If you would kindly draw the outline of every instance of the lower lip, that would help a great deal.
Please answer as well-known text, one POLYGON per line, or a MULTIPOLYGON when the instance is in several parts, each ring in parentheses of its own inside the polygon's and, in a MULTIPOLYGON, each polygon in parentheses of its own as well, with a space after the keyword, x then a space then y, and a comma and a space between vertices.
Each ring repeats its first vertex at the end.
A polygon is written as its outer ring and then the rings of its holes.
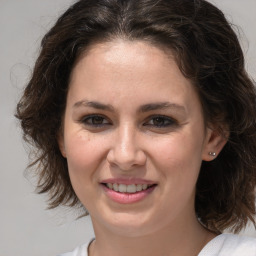
POLYGON ((138 202, 142 200, 148 196, 155 188, 157 186, 153 186, 145 190, 140 191, 133 193, 125 193, 117 192, 113 190, 106 187, 106 186, 102 184, 100 185, 104 188, 103 189, 109 198, 118 203, 123 204, 129 204, 138 202))

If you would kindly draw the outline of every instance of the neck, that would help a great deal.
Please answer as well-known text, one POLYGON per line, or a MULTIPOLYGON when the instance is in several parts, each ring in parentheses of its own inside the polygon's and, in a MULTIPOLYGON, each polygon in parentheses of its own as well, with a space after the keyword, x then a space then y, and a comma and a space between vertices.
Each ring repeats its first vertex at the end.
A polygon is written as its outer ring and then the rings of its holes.
POLYGON ((195 222, 184 223, 181 225, 178 223, 165 227, 153 233, 134 236, 125 234, 125 232, 120 233, 112 232, 106 228, 105 229, 94 224, 95 235, 96 239, 90 247, 89 256, 100 256, 104 255, 119 256, 151 256, 160 255, 169 256, 173 255, 180 256, 197 256, 201 250, 205 245, 208 242, 216 236, 216 235, 210 232, 201 226, 195 217, 195 222))

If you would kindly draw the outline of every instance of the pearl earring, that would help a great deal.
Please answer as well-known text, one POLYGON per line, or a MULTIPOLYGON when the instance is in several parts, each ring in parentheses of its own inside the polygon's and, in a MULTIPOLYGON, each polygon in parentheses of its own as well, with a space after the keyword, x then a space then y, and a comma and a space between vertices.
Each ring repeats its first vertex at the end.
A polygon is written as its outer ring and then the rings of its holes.
POLYGON ((214 152, 209 152, 209 155, 212 156, 216 156, 216 153, 214 152))

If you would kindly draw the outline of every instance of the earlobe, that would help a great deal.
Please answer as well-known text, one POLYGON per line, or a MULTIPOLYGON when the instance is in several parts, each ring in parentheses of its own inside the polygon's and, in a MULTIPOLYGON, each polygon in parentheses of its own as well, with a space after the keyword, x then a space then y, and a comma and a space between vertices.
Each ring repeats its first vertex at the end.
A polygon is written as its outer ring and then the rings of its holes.
POLYGON ((229 136, 229 132, 227 131, 220 132, 218 129, 214 130, 210 128, 207 128, 206 137, 204 148, 202 154, 202 160, 207 161, 211 161, 215 159, 219 154, 227 142, 229 136))

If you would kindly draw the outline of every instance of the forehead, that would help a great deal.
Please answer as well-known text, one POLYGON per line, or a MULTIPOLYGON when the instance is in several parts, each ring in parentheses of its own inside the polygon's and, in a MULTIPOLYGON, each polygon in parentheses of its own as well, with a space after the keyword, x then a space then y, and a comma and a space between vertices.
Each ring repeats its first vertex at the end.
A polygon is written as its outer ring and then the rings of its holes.
POLYGON ((172 61, 174 60, 174 56, 171 50, 164 47, 157 46, 148 42, 141 40, 132 40, 134 41, 120 39, 116 39, 111 41, 95 43, 88 46, 84 52, 79 56, 74 66, 73 71, 80 63, 93 62, 90 64, 100 67, 101 62, 107 63, 110 65, 115 64, 117 60, 119 65, 121 64, 120 68, 126 64, 125 68, 127 68, 129 63, 132 63, 134 68, 134 62, 136 62, 136 65, 145 65, 147 59, 155 59, 155 63, 147 63, 148 65, 159 64, 163 65, 166 60, 169 59, 172 61))
POLYGON ((115 41, 104 43, 95 44, 88 48, 84 54, 78 60, 71 74, 70 86, 70 90, 69 94, 83 95, 87 97, 98 97, 107 101, 106 94, 108 99, 116 102, 121 99, 130 98, 130 100, 136 98, 145 104, 155 101, 161 101, 166 102, 171 100, 175 104, 182 104, 186 101, 188 102, 198 100, 193 86, 189 80, 183 76, 175 61, 171 51, 167 51, 150 44, 143 41, 127 41, 119 39, 115 41))
MULTIPOLYGON (((176 79, 184 80, 185 83, 190 82, 183 76, 175 62, 175 60, 171 50, 167 50, 148 43, 144 41, 132 41, 117 39, 113 41, 93 44, 86 49, 83 54, 80 55, 71 73, 70 83, 72 84, 75 79, 86 75, 87 78, 91 77, 96 73, 102 76, 107 75, 107 79, 115 78, 123 76, 130 77, 129 80, 133 78, 143 77, 146 74, 154 73, 156 78, 160 81, 168 76, 168 74, 176 79)), ((98 75, 97 78, 101 78, 98 75)), ((121 80, 119 80, 120 84, 121 80)))

